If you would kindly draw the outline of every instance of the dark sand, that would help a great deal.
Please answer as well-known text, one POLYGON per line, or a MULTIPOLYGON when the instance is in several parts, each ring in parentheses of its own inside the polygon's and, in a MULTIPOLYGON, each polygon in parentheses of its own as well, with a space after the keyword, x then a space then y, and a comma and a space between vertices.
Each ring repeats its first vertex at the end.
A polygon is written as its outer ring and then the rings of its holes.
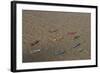
POLYGON ((91 15, 88 13, 84 13, 60 12, 41 11, 24 10, 23 9, 22 20, 23 24, 22 25, 22 44, 23 51, 22 55, 23 59, 22 59, 24 63, 29 62, 37 62, 54 61, 72 60, 83 60, 90 59, 91 57, 91 39, 90 41, 91 34, 90 30, 91 25, 90 21, 91 15))

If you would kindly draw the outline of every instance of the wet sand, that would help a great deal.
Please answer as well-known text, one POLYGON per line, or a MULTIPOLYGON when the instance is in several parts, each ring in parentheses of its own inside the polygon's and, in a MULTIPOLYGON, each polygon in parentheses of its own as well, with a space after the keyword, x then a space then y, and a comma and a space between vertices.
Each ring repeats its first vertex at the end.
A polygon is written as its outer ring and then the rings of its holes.
POLYGON ((22 54, 23 59, 22 59, 24 63, 31 62, 39 62, 52 61, 56 61, 73 60, 83 60, 90 59, 91 57, 91 39, 90 41, 91 34, 90 30, 91 25, 90 21, 91 15, 88 13, 83 13, 61 12, 43 11, 27 10, 23 10, 22 19, 22 54))

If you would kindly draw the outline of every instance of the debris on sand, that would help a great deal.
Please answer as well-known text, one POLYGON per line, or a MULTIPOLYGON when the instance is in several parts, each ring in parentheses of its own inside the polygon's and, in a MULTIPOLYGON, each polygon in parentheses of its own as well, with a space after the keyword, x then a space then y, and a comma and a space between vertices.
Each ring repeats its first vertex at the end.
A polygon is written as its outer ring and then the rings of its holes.
POLYGON ((42 50, 40 49, 35 49, 30 51, 31 54, 40 52, 42 50))
POLYGON ((75 48, 81 45, 81 43, 79 43, 74 46, 72 47, 75 48))
POLYGON ((34 46, 40 42, 40 40, 37 40, 32 43, 31 42, 31 46, 34 46))

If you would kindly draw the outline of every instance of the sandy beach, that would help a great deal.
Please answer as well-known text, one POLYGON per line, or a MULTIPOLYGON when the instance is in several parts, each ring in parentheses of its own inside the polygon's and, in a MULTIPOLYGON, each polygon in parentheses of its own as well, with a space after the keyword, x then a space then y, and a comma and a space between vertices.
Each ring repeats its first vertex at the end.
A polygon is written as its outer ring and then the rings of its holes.
POLYGON ((83 13, 67 12, 61 12, 49 11, 45 11, 27 10, 23 10, 22 15, 22 58, 24 59, 22 59, 24 63, 31 62, 42 62, 53 61, 76 60, 83 60, 90 59, 91 57, 91 31, 90 33, 91 27, 90 29, 91 25, 90 24, 91 14, 87 13, 83 13))

